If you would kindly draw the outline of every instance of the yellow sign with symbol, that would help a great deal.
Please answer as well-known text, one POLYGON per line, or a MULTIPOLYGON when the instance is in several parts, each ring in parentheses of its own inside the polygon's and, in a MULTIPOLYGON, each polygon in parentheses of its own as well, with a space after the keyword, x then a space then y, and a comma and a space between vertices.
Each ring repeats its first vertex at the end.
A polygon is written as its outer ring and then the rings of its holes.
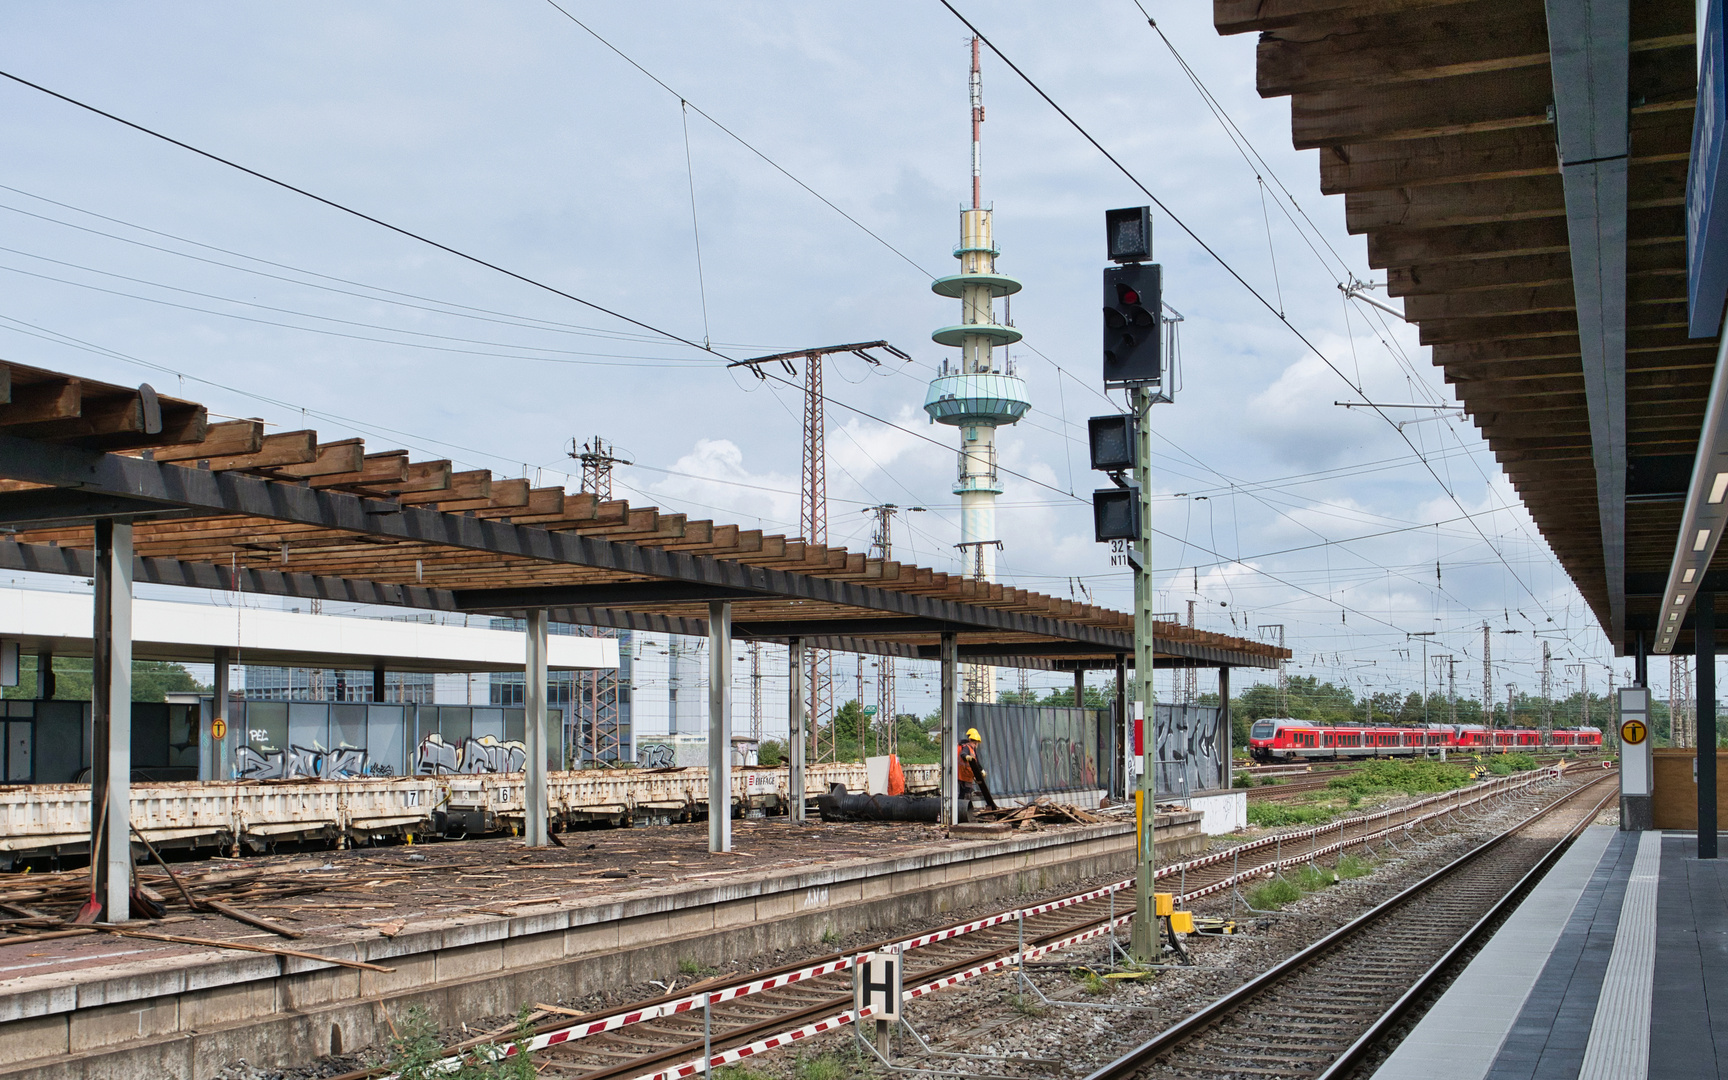
POLYGON ((226 736, 227 726, 225 720, 216 717, 211 724, 211 738, 218 740, 222 739, 226 736))
POLYGON ((1648 735, 1647 725, 1641 720, 1627 720, 1621 725, 1620 732, 1621 739, 1624 743, 1635 745, 1643 743, 1648 735))

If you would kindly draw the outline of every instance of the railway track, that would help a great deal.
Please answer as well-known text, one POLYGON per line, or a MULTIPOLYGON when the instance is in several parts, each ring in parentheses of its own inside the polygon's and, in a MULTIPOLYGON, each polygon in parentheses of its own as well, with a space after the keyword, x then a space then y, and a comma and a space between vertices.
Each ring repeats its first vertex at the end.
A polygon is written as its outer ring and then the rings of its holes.
POLYGON ((1161 1080, 1166 1077, 1243 1076, 1334 1080, 1351 1072, 1381 1037, 1433 983, 1444 976, 1462 951, 1481 938, 1614 796, 1613 789, 1557 841, 1520 835, 1534 822, 1596 796, 1611 777, 1604 776, 1562 796, 1503 833, 1087 1077, 1087 1080, 1161 1080))
MULTIPOLYGON (((1102 936, 1128 923, 1133 908, 1132 881, 1122 881, 1091 891, 833 955, 743 977, 715 980, 634 1005, 541 1025, 526 1049, 535 1054, 541 1075, 579 1080, 643 1080, 694 1075, 706 1053, 715 1067, 861 1019, 852 1010, 852 968, 863 953, 891 949, 903 953, 908 996, 917 997, 992 970, 1102 936)), ((1499 780, 1419 801, 1404 808, 1353 818, 1327 826, 1268 837, 1159 869, 1161 885, 1188 902, 1219 893, 1265 874, 1367 843, 1382 843, 1461 811, 1493 808, 1506 799, 1527 797, 1560 778, 1548 772, 1499 780)), ((382 1075, 380 1069, 347 1074, 335 1080, 361 1080, 382 1075)))

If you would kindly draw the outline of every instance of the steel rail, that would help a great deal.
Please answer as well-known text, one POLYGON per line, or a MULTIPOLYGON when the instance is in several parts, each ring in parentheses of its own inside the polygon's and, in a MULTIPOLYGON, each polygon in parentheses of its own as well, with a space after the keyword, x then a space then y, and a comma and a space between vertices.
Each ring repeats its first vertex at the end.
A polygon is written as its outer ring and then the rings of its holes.
MULTIPOLYGON (((714 1047, 710 1065, 723 1065, 855 1022, 870 1015, 853 1010, 850 993, 837 993, 833 998, 716 1033, 708 1041, 692 1038, 680 1047, 662 1048, 620 1064, 600 1066, 599 1071, 578 1072, 553 1060, 550 1066, 560 1074, 568 1072, 584 1080, 658 1080, 695 1075, 700 1069, 702 1059, 689 1060, 689 1055, 703 1053, 705 1044, 714 1047), (748 1040, 768 1032, 774 1033, 756 1043, 748 1040), (785 1031, 788 1024, 803 1024, 785 1031)), ((974 952, 953 961, 906 973, 921 984, 905 993, 910 1000, 1014 963, 1017 957, 1031 958, 1097 937, 1130 922, 1131 912, 1030 932, 1021 953, 1009 944, 974 952)), ((1345 839, 1281 859, 1276 855, 1267 863, 1182 894, 1179 902, 1201 898, 1266 868, 1281 868, 1382 838, 1421 822, 1529 786, 1534 780, 1553 774, 1545 770, 1512 784, 1498 783, 1469 800, 1407 821, 1391 823, 1376 831, 1364 831, 1345 839)), ((1117 885, 1094 891, 1082 906, 1097 906, 1117 885)), ((950 941, 956 936, 939 932, 907 943, 950 941)), ((990 927, 1003 927, 1014 912, 983 919, 990 927)), ((1069 903, 1059 901, 1024 911, 1046 914, 1069 903)), ((1370 822, 1393 815, 1382 813, 1355 820, 1370 822)), ((578 1044, 568 1042, 565 1049, 580 1050, 578 1044)), ((1311 832, 1329 832, 1331 825, 1311 832)))
MULTIPOLYGON (((1289 978, 1297 975, 1338 947, 1471 866, 1534 823, 1610 778, 1605 776, 1581 785, 1509 828, 1281 962, 1087 1076, 1084 1080, 1126 1080, 1139 1074, 1184 1041, 1208 1029, 1289 978)), ((1431 985, 1446 961, 1454 958, 1471 937, 1480 934, 1487 922, 1539 872, 1563 851, 1579 830, 1575 828, 1549 848, 1490 908, 1488 913, 1474 921, 1439 962, 1430 965, 1419 978, 1431 985)), ((1358 1060, 1370 1044, 1359 1037, 1344 1051, 1358 1060)), ((1415 999, 1408 990, 1391 1008, 1406 1011, 1415 999)), ((1584 821, 1586 825, 1609 799, 1604 799, 1584 821)), ((1378 1018, 1369 1028, 1385 1029, 1378 1018)), ((1323 1076, 1337 1076, 1329 1065, 1323 1076)))
MULTIPOLYGON (((1407 1015, 1421 997, 1452 969, 1462 952, 1490 934, 1502 917, 1522 901, 1525 888, 1544 875, 1609 802, 1617 797, 1618 792, 1610 792, 1571 830, 1545 854, 1532 869, 1418 979, 1415 984, 1373 1023, 1317 1080, 1336 1080, 1361 1061, 1371 1048, 1383 1039, 1391 1026, 1407 1015)), ((1566 797, 1570 798, 1595 785, 1587 785, 1566 797)))
MULTIPOLYGON (((910 951, 1073 907, 1102 906, 1111 894, 1133 886, 1131 878, 1087 891, 946 926, 909 937, 889 938, 812 960, 794 962, 705 989, 699 983, 684 991, 576 1017, 545 1021, 534 1029, 526 1049, 531 1053, 558 1046, 575 1049, 583 1037, 619 1031, 637 1024, 699 1014, 705 997, 711 1006, 829 976, 853 967, 862 955, 881 950, 910 951)), ((1552 769, 1500 778, 1476 786, 1432 796, 1403 807, 1267 837, 1220 852, 1158 868, 1158 879, 1176 878, 1183 883, 1180 900, 1184 902, 1209 896, 1265 871, 1279 869, 1376 840, 1560 775, 1552 769), (1230 871, 1216 880, 1207 880, 1217 869, 1230 871), (1267 856, 1244 862, 1242 854, 1267 856), (1322 843, 1330 833, 1338 839, 1322 843)), ((753 1033, 833 1008, 835 999, 739 1028, 730 1028, 715 1042, 729 1043, 753 1033)), ((942 978, 973 965, 999 958, 1009 947, 1002 946, 918 973, 918 978, 942 978)), ((1072 924, 1028 939, 1031 946, 1098 927, 1111 919, 1094 917, 1085 922, 1072 924)), ((388 1068, 376 1067, 340 1074, 331 1080, 369 1080, 390 1075, 388 1068)), ((449 1047, 456 1060, 488 1041, 475 1039, 449 1047)), ((591 1075, 595 1080, 619 1074, 609 1070, 591 1075)), ((673 1052, 652 1055, 656 1063, 673 1052)))

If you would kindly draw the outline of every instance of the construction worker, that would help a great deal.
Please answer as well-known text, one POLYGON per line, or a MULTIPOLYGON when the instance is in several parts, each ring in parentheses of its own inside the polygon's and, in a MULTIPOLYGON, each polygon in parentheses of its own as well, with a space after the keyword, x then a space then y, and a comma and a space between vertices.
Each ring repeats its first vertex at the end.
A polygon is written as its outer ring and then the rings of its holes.
POLYGON ((997 809, 986 782, 986 773, 979 755, 981 736, 976 728, 968 728, 964 740, 958 745, 958 772, 962 807, 969 810, 975 786, 982 795, 988 808, 992 810, 997 809))

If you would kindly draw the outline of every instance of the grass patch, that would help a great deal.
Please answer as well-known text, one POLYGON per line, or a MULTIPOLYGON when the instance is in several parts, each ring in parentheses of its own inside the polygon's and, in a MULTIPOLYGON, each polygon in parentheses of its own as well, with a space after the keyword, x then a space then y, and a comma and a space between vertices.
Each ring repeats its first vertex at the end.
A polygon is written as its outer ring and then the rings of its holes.
POLYGON ((1248 772, 1236 772, 1233 776, 1233 781, 1232 786, 1236 788, 1246 788, 1254 786, 1254 778, 1248 772))
POLYGON ((838 945, 842 939, 842 935, 838 932, 836 928, 830 925, 824 929, 821 940, 824 944, 831 945, 838 945))
POLYGON ((801 1057, 795 1062, 793 1073, 796 1080, 846 1080, 855 1075, 854 1068, 857 1063, 855 1055, 830 1052, 810 1057, 801 1057))
POLYGON ((1336 883, 1337 876, 1330 870, 1308 864, 1296 868, 1287 875, 1295 886, 1303 893, 1308 893, 1320 891, 1336 883))
POLYGON ((721 1067, 713 1070, 713 1080, 774 1080, 769 1074, 743 1064, 721 1067))
POLYGON ((1320 824, 1331 820, 1337 812, 1334 808, 1320 805, 1295 803, 1262 803, 1250 802, 1247 808, 1247 817, 1250 825, 1268 827, 1320 824))
POLYGON ((1020 1015, 1030 1017, 1036 1017, 1044 1015, 1046 1011, 1036 998, 1025 994, 1013 994, 1008 997, 1008 1001, 1011 1008, 1020 1015))
POLYGON ((705 966, 693 958, 683 958, 678 961, 677 967, 680 974, 691 977, 705 976, 714 974, 716 969, 705 966))
POLYGON ((1526 753, 1517 752, 1492 756, 1487 763, 1488 770, 1495 775, 1509 775, 1515 772, 1534 770, 1537 766, 1536 758, 1526 753))
POLYGON ((1108 982, 1099 974, 1090 968, 1081 967, 1072 969, 1070 973, 1081 986, 1085 993, 1092 995, 1102 995, 1108 992, 1110 988, 1108 982))
POLYGON ((1295 902, 1301 898, 1301 892, 1293 883, 1282 877, 1277 877, 1251 890, 1247 895, 1248 905, 1259 910, 1277 910, 1285 904, 1295 902))
POLYGON ((1281 782, 1277 777, 1270 775, 1265 775, 1259 778, 1259 786, 1275 786, 1281 782))
POLYGON ((518 1015, 514 1041, 521 1049, 514 1057, 503 1057, 504 1048, 496 1044, 487 1044, 471 1049, 459 1067, 451 1072, 440 1066, 444 1051, 438 1027, 424 1008, 412 1005, 395 1031, 395 1035, 390 1042, 386 1067, 401 1080, 533 1080, 537 1075, 532 1059, 525 1051, 526 1042, 534 1033, 527 1019, 531 1011, 525 1005, 518 1015))
POLYGON ((1352 854, 1341 857, 1335 867, 1335 872, 1338 878, 1345 880, 1364 877, 1373 873, 1373 866, 1366 860, 1352 854))
POLYGON ((1469 770, 1456 765, 1426 760, 1399 761, 1378 760, 1367 762, 1356 772, 1329 781, 1327 788, 1357 797, 1380 793, 1431 794, 1457 789, 1470 783, 1469 770))

